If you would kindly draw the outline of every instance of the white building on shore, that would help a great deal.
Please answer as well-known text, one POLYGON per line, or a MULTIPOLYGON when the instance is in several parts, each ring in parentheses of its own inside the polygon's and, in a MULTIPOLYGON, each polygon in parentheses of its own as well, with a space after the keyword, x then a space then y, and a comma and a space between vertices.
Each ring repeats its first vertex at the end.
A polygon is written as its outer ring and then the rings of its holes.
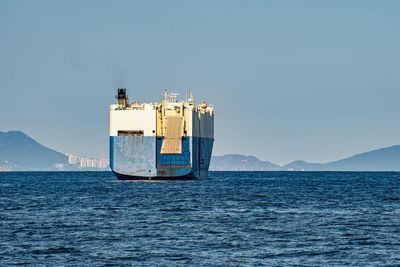
POLYGON ((109 168, 109 159, 100 159, 85 157, 76 156, 72 155, 68 155, 69 159, 69 164, 72 165, 76 166, 77 168, 84 169, 88 168, 95 169, 103 169, 105 170, 109 168))

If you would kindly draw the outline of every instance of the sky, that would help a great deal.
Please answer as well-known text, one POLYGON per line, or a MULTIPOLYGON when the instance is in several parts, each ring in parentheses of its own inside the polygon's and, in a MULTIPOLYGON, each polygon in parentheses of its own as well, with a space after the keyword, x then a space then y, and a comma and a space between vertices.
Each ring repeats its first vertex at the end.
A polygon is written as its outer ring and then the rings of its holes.
POLYGON ((204 100, 215 106, 215 139, 213 155, 236 154, 254 155, 260 159, 282 165, 299 159, 311 162, 327 162, 374 149, 400 144, 400 1, 133 1, 13 1, 1 0, 0 6, 0 131, 21 130, 42 144, 61 152, 75 155, 108 158, 109 105, 114 103, 117 87, 125 87, 131 100, 142 102, 159 102, 164 88, 185 95, 185 87, 191 88, 196 101, 204 100))

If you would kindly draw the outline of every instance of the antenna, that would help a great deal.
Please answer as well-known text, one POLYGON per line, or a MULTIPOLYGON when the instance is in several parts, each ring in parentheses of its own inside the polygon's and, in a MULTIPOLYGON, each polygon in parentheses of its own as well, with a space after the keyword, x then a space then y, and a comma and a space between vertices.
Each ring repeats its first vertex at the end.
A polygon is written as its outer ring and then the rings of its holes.
POLYGON ((190 93, 190 97, 193 104, 194 106, 195 104, 195 103, 191 90, 189 91, 190 93))
POLYGON ((186 103, 188 100, 188 91, 187 84, 185 84, 185 99, 186 103))

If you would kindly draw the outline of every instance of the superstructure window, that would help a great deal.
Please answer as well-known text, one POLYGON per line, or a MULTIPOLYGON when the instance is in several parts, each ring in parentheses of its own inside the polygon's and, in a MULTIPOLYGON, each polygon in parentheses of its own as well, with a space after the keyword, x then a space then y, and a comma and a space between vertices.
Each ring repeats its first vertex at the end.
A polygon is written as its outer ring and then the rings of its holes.
POLYGON ((118 131, 118 136, 144 136, 144 131, 142 130, 131 130, 127 131, 118 131))

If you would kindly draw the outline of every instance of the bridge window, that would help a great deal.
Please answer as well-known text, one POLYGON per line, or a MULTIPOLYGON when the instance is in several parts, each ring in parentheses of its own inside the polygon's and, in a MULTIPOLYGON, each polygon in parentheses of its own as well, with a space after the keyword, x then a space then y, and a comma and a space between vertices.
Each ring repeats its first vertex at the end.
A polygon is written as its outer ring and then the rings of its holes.
POLYGON ((142 130, 131 130, 127 131, 118 131, 118 136, 144 136, 144 131, 142 130))

